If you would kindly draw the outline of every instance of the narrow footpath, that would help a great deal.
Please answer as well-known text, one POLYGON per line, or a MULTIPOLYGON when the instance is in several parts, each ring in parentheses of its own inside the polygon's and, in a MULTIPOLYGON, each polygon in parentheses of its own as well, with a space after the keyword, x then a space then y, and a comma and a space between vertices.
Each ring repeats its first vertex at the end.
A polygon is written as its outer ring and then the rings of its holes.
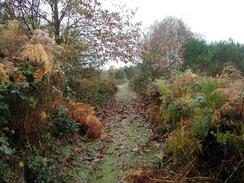
POLYGON ((143 109, 142 103, 138 97, 128 88, 128 82, 118 86, 119 90, 114 100, 105 106, 104 107, 99 115, 104 125, 104 130, 107 136, 102 140, 89 140, 85 138, 74 147, 70 146, 65 146, 63 149, 68 160, 70 156, 75 157, 70 163, 69 170, 73 177, 80 183, 123 183, 130 182, 131 175, 135 175, 141 171, 143 167, 153 166, 157 163, 160 146, 155 142, 150 140, 152 136, 152 131, 150 128, 150 123, 144 117, 145 112, 143 109))

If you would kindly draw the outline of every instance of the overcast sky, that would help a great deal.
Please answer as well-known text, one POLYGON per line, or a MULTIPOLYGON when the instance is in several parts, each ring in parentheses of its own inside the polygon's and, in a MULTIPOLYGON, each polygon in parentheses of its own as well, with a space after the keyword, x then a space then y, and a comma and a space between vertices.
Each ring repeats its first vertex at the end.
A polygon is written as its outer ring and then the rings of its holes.
POLYGON ((244 43, 244 0, 116 0, 125 4, 131 8, 139 8, 135 19, 142 21, 144 27, 145 27, 151 24, 156 20, 161 20, 167 16, 174 16, 182 19, 191 29, 194 32, 200 33, 202 35, 209 41, 226 40, 231 37, 235 41, 239 42, 244 43))
MULTIPOLYGON (((168 16, 174 16, 181 19, 190 27, 191 31, 200 34, 208 41, 228 40, 230 38, 237 42, 244 43, 244 0, 111 0, 114 2, 122 2, 120 3, 125 4, 130 8, 138 8, 136 16, 136 20, 141 21, 144 28, 152 24, 157 20, 161 20, 168 16)), ((116 67, 120 67, 125 64, 115 63, 117 64, 110 64, 116 67)))

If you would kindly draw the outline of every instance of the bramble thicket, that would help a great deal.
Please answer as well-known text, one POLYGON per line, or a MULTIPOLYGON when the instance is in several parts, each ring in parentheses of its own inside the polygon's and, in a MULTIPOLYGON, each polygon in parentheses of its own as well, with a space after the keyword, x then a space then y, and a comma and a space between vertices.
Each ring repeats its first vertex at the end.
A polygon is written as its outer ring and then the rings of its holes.
POLYGON ((144 34, 137 23, 133 19, 135 11, 116 5, 113 11, 104 8, 102 1, 90 0, 81 1, 35 0, 0 1, 0 150, 0 182, 12 183, 19 182, 35 183, 58 182, 126 182, 143 183, 176 182, 244 182, 244 45, 230 40, 209 43, 195 33, 180 19, 173 17, 168 17, 151 25, 144 34), (112 60, 131 64, 126 67, 103 69, 112 60))

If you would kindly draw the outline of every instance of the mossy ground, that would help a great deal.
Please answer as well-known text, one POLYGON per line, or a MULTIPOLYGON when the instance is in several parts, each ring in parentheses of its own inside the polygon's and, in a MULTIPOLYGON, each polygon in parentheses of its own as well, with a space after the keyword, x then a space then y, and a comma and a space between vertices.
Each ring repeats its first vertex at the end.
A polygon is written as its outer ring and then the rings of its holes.
POLYGON ((126 182, 125 179, 131 169, 138 167, 152 166, 157 160, 157 155, 160 151, 153 143, 147 144, 152 134, 149 125, 150 125, 142 115, 137 113, 135 101, 136 95, 128 89, 128 83, 125 83, 120 85, 116 101, 110 116, 104 120, 105 130, 107 136, 104 141, 97 140, 88 142, 84 139, 75 147, 67 145, 63 147, 63 154, 68 157, 75 153, 68 169, 73 182, 109 183, 126 182))
MULTIPOLYGON (((102 160, 98 165, 96 171, 94 171, 92 177, 94 178, 94 182, 105 183, 113 183, 120 182, 117 180, 123 180, 126 176, 129 170, 134 167, 139 166, 143 166, 148 165, 154 162, 155 156, 157 150, 152 146, 144 147, 150 137, 150 131, 147 127, 139 126, 139 123, 134 123, 135 121, 131 121, 127 118, 120 123, 116 123, 109 135, 110 141, 107 145, 106 151, 102 160)), ((144 119, 137 118, 137 122, 144 119)))

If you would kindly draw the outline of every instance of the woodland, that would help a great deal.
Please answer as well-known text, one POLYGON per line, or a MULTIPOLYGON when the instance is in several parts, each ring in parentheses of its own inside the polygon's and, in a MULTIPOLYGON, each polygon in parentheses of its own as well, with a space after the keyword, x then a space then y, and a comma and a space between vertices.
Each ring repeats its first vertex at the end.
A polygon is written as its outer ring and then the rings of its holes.
POLYGON ((119 4, 110 9, 103 6, 103 1, 95 0, 0 0, 0 182, 7 183, 147 183, 198 182, 231 183, 244 183, 244 45, 231 39, 210 43, 197 33, 193 32, 182 20, 172 16, 166 17, 143 30, 140 23, 134 20, 135 11, 119 4), (112 61, 128 63, 125 67, 104 69, 112 61))

